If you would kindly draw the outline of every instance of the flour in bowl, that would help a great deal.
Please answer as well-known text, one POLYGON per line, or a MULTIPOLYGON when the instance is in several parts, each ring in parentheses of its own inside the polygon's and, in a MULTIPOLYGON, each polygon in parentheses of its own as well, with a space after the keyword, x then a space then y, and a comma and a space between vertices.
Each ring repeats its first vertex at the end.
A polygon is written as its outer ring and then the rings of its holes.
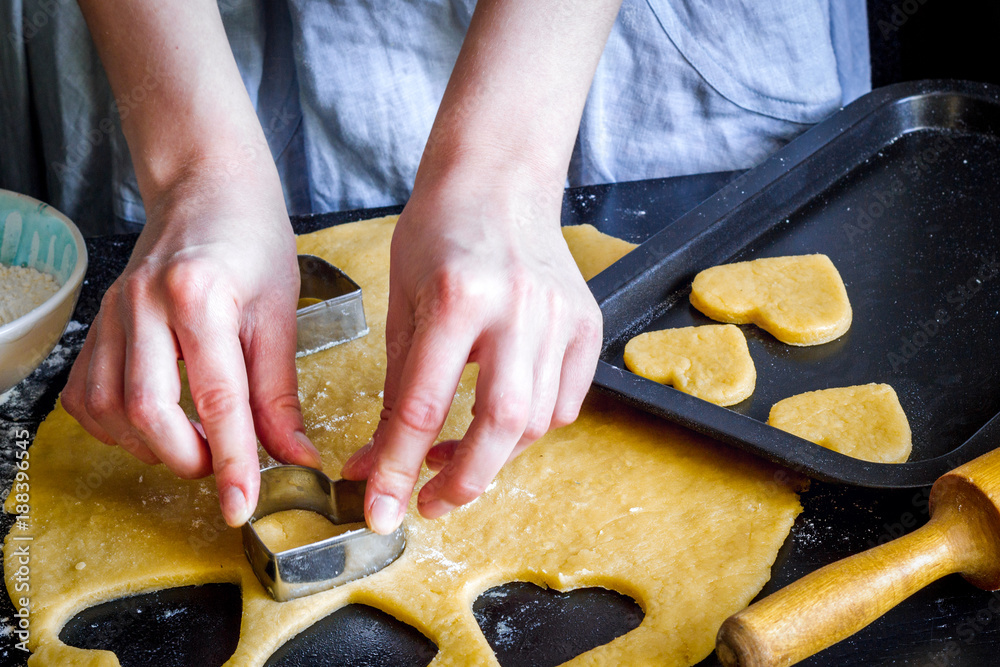
POLYGON ((19 267, 0 264, 0 326, 17 319, 42 303, 58 291, 60 285, 53 276, 30 267, 19 267))

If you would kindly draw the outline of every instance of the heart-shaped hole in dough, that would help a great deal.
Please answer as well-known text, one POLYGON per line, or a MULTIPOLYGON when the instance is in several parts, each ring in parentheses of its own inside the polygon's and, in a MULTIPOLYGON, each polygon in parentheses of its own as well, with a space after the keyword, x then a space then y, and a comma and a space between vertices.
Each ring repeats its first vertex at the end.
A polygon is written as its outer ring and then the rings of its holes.
POLYGON ((106 650, 115 653, 122 667, 188 667, 194 665, 201 667, 217 667, 226 662, 236 649, 239 640, 242 609, 242 594, 238 585, 227 583, 209 584, 171 588, 105 602, 81 611, 64 625, 58 636, 63 643, 77 648, 106 650))
POLYGON ((639 626, 644 616, 642 608, 631 598, 618 592, 602 588, 586 588, 565 592, 542 588, 530 582, 512 582, 484 591, 473 604, 473 614, 502 667, 545 667, 559 665, 587 651, 607 643, 639 626))
POLYGON ((437 646, 415 628, 375 608, 360 604, 350 604, 321 619, 282 645, 265 663, 265 667, 339 667, 390 665, 394 667, 424 667, 432 661, 437 653, 437 646))

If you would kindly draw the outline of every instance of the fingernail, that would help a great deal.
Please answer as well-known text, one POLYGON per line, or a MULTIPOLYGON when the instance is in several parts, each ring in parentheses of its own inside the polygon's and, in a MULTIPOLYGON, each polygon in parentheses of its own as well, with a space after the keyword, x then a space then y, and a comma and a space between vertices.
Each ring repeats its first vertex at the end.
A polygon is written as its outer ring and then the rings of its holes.
POLYGON ((358 450, 348 459, 344 465, 345 468, 352 465, 356 463, 372 448, 373 444, 373 440, 370 439, 368 443, 358 450))
POLYGON ((422 504, 418 507, 421 515, 428 519, 436 519, 446 514, 456 507, 456 506, 446 501, 440 499, 436 499, 422 504))
POLYGON ((240 488, 233 486, 223 490, 221 497, 221 506, 224 517, 229 525, 233 527, 239 527, 248 520, 250 513, 245 495, 240 488))
POLYGON ((322 462, 321 455, 305 433, 300 431, 293 432, 293 438, 297 441, 306 457, 312 462, 312 467, 322 469, 322 462))
POLYGON ((394 497, 386 495, 380 495, 375 498, 369 513, 371 528, 374 532, 385 535, 394 531, 397 526, 397 522, 400 508, 400 504, 394 497))

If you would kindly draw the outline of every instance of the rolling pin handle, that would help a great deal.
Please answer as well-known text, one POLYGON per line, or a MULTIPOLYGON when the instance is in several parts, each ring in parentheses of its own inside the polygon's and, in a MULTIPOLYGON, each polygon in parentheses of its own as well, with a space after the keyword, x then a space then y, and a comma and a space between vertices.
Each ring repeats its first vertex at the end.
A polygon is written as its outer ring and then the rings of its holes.
POLYGON ((948 574, 962 570, 957 561, 951 512, 940 518, 934 517, 927 525, 901 538, 821 568, 727 619, 718 632, 716 652, 725 667, 783 667, 794 664, 864 628, 897 604, 930 583, 948 574))

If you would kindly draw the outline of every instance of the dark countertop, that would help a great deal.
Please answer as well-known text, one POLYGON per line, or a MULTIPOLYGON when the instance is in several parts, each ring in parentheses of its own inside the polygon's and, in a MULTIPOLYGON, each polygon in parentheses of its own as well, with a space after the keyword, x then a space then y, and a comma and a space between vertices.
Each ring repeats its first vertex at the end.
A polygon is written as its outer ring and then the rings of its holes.
MULTIPOLYGON (((952 575, 924 589, 860 633, 803 663, 812 667, 850 665, 978 666, 998 663, 995 653, 1000 646, 1000 596, 981 591, 952 575)), ((821 566, 913 529, 927 521, 927 489, 892 491, 851 488, 814 482, 802 498, 804 508, 780 554, 765 593, 788 583, 821 566)), ((72 323, 56 349, 42 367, 0 400, 0 477, 5 494, 12 480, 16 433, 26 428, 32 438, 39 423, 51 409, 99 306, 101 295, 125 265, 136 236, 130 235, 88 239, 90 266, 72 323)), ((676 219, 737 175, 711 174, 568 190, 563 211, 564 224, 591 223, 606 232, 637 242, 676 219)), ((6 595, 0 595, 0 665, 23 665, 27 655, 13 648, 14 638, 2 630, 10 624, 14 612, 6 595)), ((293 220, 297 232, 307 232, 334 224, 399 211, 393 208, 315 216, 293 220)), ((514 656, 503 664, 529 664, 528 655, 514 656)), ((12 518, 0 518, 0 534, 7 532, 12 518)), ((718 665, 713 655, 701 665, 718 665)), ((175 664, 157 657, 157 665, 175 664)), ((147 657, 132 664, 152 664, 147 657)))

